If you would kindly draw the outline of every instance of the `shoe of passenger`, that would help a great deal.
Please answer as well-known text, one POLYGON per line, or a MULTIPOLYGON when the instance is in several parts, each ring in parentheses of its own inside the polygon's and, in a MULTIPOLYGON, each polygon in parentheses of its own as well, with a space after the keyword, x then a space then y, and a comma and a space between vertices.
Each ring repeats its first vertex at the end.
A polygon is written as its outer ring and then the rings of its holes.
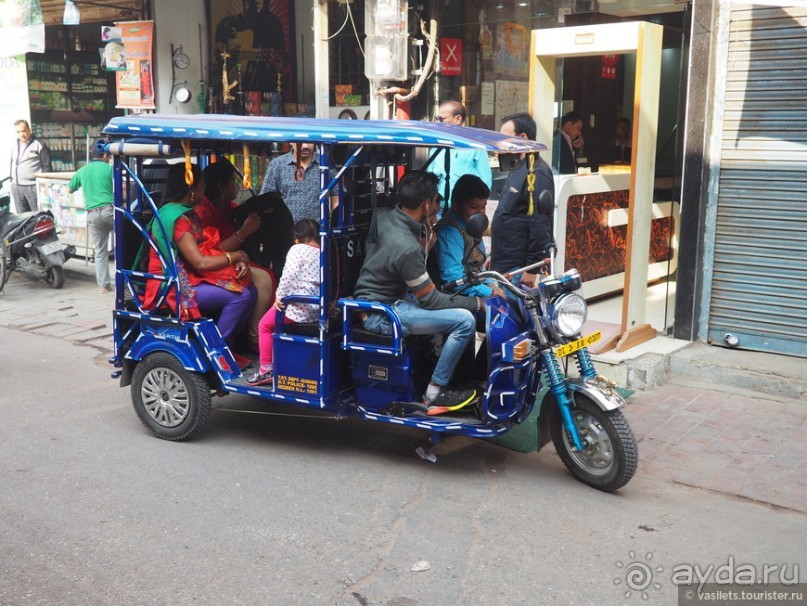
POLYGON ((251 359, 234 352, 231 352, 240 370, 243 370, 249 367, 253 363, 251 359))
POLYGON ((100 293, 103 294, 107 294, 112 292, 112 290, 110 286, 104 286, 100 287, 100 293))
POLYGON ((427 414, 431 416, 456 411, 471 405, 476 398, 478 392, 474 389, 462 390, 453 389, 446 387, 442 387, 439 393, 433 400, 429 400, 424 397, 423 403, 428 407, 427 414))
POLYGON ((262 372, 258 370, 246 379, 247 385, 255 386, 267 384, 271 384, 273 380, 273 371, 262 372))

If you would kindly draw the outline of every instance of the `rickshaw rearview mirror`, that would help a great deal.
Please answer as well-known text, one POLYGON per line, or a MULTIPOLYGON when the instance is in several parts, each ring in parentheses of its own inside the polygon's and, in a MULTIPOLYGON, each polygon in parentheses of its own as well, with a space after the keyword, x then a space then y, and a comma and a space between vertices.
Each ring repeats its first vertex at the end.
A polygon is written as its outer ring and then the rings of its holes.
POLYGON ((466 233, 475 239, 480 239, 487 231, 489 224, 489 220, 485 213, 475 213, 468 219, 466 227, 466 233))
POLYGON ((505 171, 509 171, 515 168, 515 167, 520 161, 520 155, 512 153, 504 153, 498 155, 499 165, 500 170, 505 171))
POLYGON ((549 190, 545 189, 539 195, 537 209, 539 214, 548 216, 554 214, 554 198, 552 194, 549 190))

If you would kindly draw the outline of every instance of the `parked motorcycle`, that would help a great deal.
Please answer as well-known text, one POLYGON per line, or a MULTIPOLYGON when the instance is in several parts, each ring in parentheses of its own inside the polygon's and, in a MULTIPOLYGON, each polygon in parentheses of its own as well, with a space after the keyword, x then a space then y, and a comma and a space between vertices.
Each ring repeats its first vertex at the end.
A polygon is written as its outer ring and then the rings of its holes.
POLYGON ((11 198, 7 188, 10 176, 0 180, 0 291, 2 291, 12 271, 18 271, 31 280, 43 280, 51 287, 57 289, 64 285, 64 274, 63 265, 75 252, 75 247, 71 245, 63 247, 58 238, 54 217, 50 211, 37 211, 15 214, 10 211, 11 198))

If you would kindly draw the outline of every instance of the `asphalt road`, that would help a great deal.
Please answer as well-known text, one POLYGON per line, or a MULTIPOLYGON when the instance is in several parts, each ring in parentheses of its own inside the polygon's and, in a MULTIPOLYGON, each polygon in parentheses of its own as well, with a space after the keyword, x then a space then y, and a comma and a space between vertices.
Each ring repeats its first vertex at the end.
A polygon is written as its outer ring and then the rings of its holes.
MULTIPOLYGON (((677 593, 671 577, 674 567, 749 563, 758 566, 769 563, 807 566, 802 538, 807 535, 807 516, 638 476, 617 495, 602 494, 572 479, 552 451, 524 455, 468 438, 448 439, 437 448, 437 463, 423 461, 413 452, 423 441, 421 433, 373 424, 216 411, 203 435, 191 442, 171 443, 151 437, 135 416, 127 392, 110 379, 104 353, 57 338, 0 328, 0 538, 0 605, 125 605, 246 604, 427 606, 457 604, 677 604, 677 593), (630 590, 626 583, 629 565, 644 564, 653 580, 644 590, 630 590), (420 561, 427 570, 411 571, 420 561)), ((231 395, 221 401, 231 408, 255 407, 250 399, 231 395)))

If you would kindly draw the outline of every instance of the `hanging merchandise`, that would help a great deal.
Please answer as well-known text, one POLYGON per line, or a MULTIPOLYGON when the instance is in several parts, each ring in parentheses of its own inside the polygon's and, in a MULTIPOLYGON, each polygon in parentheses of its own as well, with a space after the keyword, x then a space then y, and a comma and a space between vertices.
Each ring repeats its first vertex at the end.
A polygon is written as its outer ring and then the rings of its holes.
POLYGON ((65 0, 65 8, 63 18, 63 25, 67 25, 74 26, 80 24, 80 13, 78 7, 70 0, 65 0))
POLYGON ((45 27, 39 0, 0 0, 0 57, 9 57, 23 55, 28 52, 41 53, 45 52, 45 27))

